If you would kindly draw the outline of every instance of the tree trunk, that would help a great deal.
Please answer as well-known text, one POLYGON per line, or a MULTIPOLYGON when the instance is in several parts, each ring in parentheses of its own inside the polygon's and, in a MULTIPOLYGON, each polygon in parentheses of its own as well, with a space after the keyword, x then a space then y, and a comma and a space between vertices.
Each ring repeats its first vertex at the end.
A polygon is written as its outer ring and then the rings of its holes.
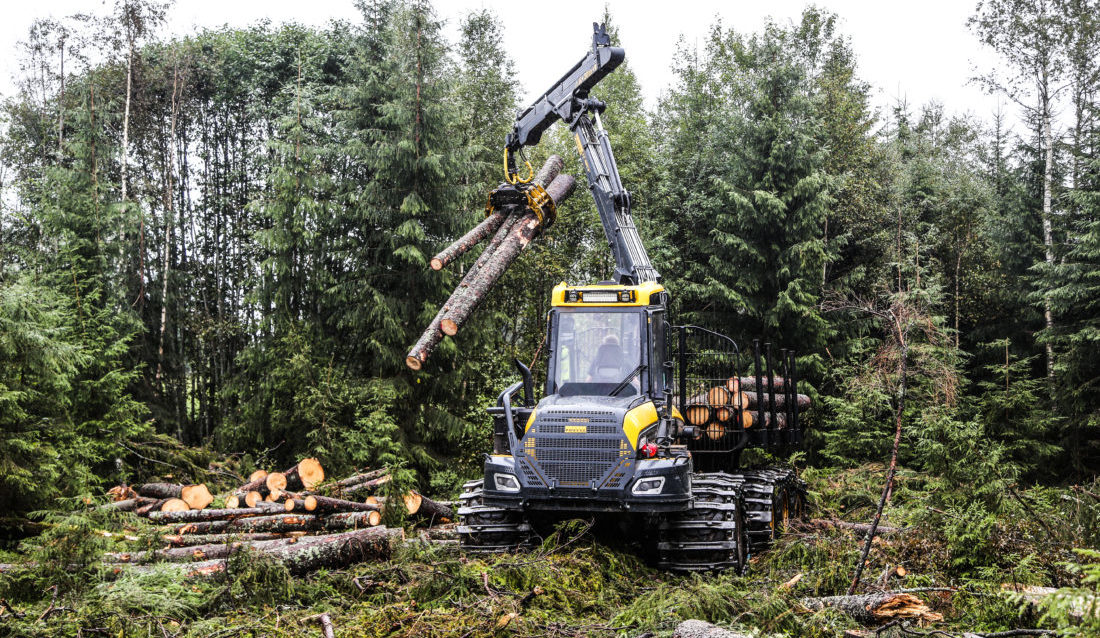
MULTIPOLYGON (((761 399, 761 394, 754 392, 742 392, 742 399, 748 401, 742 406, 751 409, 756 409, 760 403, 761 399)), ((811 404, 811 399, 807 395, 797 394, 795 403, 796 409, 801 410, 809 408, 811 404)), ((779 410, 786 407, 787 400, 785 395, 780 393, 775 393, 775 409, 779 410)), ((769 401, 769 394, 765 393, 763 396, 764 407, 767 409, 769 401)))
MULTIPOLYGON (((807 522, 799 523, 800 526, 808 528, 829 529, 843 529, 865 534, 871 532, 871 524, 844 521, 835 519, 812 519, 807 522)), ((905 532, 902 528, 882 526, 877 527, 876 533, 881 534, 888 534, 905 532)))
POLYGON ((685 620, 678 625, 672 635, 672 638, 751 638, 746 634, 733 632, 701 620, 685 620))
MULTIPOLYGON (((1046 264, 1053 268, 1055 258, 1054 256, 1052 226, 1052 184, 1053 162, 1052 115, 1050 111, 1051 105, 1046 85, 1047 80, 1044 68, 1043 81, 1043 88, 1041 99, 1044 153, 1043 200, 1042 221, 1046 264)), ((1049 293, 1044 293, 1044 316, 1046 328, 1049 333, 1053 328, 1054 324, 1049 293)), ((1053 380, 1054 372, 1054 359, 1052 343, 1048 340, 1045 347, 1047 375, 1049 380, 1053 380)))
POLYGON ((886 592, 861 595, 836 596, 817 598, 804 598, 799 601, 802 606, 812 611, 820 611, 826 608, 836 608, 862 624, 876 624, 893 619, 912 618, 927 622, 943 620, 942 615, 931 610, 923 601, 911 594, 886 592))
MULTIPOLYGON (((743 391, 749 391, 751 392, 756 390, 756 381, 755 377, 732 377, 727 380, 726 387, 730 392, 743 391)), ((774 377, 774 387, 777 392, 784 390, 786 386, 786 380, 782 377, 774 377)), ((762 384, 766 390, 770 387, 766 376, 762 378, 762 384)))
POLYGON ((147 483, 132 486, 137 493, 142 496, 159 499, 176 498, 180 498, 182 493, 183 485, 166 483, 147 483))
POLYGON ((385 475, 378 478, 369 480, 359 484, 348 487, 338 492, 341 496, 349 497, 356 495, 367 494, 369 495, 383 485, 388 483, 392 480, 390 475, 385 475))
POLYGON ((133 498, 116 501, 99 506, 100 509, 121 511, 128 512, 133 512, 145 506, 153 505, 159 502, 159 499, 139 496, 133 498))
POLYGON ((383 468, 362 473, 359 473, 335 482, 329 485, 338 488, 346 488, 378 478, 389 473, 389 469, 383 468))

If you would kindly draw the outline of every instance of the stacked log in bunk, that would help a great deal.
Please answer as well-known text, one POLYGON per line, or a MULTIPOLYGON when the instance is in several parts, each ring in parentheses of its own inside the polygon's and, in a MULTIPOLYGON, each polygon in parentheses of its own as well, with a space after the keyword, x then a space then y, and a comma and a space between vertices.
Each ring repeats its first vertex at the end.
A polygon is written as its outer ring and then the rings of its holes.
POLYGON ((487 217, 470 231, 432 258, 430 265, 433 270, 440 270, 484 240, 490 239, 486 247, 407 355, 406 363, 412 370, 420 370, 434 349, 445 336, 455 336, 472 313, 507 269, 525 248, 553 222, 557 207, 573 193, 576 179, 561 172, 564 163, 558 155, 550 157, 531 183, 518 188, 511 188, 506 185, 491 194, 487 217), (497 197, 506 193, 510 197, 497 197))
MULTIPOLYGON (((225 495, 220 507, 208 508, 216 500, 204 486, 157 483, 112 488, 109 493, 115 500, 103 507, 131 512, 165 528, 161 549, 111 553, 104 557, 110 562, 123 564, 153 561, 193 563, 186 567, 188 574, 202 576, 223 572, 225 558, 244 549, 281 559, 294 572, 345 565, 358 560, 388 556, 390 545, 405 538, 404 529, 390 529, 380 525, 388 500, 378 493, 392 479, 386 469, 363 472, 340 480, 325 482, 322 464, 311 457, 282 472, 257 471, 241 486, 225 495)), ((454 504, 432 500, 412 490, 392 500, 407 515, 428 528, 420 538, 429 542, 446 542, 453 534, 454 504)))
POLYGON ((793 399, 792 411, 803 411, 811 406, 811 398, 806 395, 786 392, 786 383, 783 377, 774 377, 772 386, 768 385, 768 379, 763 379, 764 392, 756 392, 756 379, 751 377, 731 377, 723 384, 714 386, 687 399, 683 416, 686 423, 696 428, 696 439, 719 440, 728 433, 743 429, 760 427, 760 413, 763 406, 764 428, 787 429, 787 403, 793 399), (774 393, 767 391, 769 387, 774 387, 774 393), (774 411, 770 408, 774 397, 774 411))

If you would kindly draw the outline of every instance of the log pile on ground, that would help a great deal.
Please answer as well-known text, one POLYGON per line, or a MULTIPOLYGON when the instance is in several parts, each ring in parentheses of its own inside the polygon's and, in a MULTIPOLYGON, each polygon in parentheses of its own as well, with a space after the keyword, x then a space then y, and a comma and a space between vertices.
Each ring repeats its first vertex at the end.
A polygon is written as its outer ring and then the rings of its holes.
POLYGON ((283 471, 256 471, 244 484, 216 499, 205 486, 158 483, 114 487, 107 493, 115 500, 102 507, 132 513, 164 528, 161 549, 109 553, 103 558, 111 564, 126 566, 146 562, 189 563, 185 571, 192 576, 208 576, 223 572, 225 559, 245 549, 283 561, 294 574, 322 567, 345 566, 355 561, 388 556, 392 543, 404 539, 404 529, 389 529, 380 524, 389 501, 413 521, 425 528, 421 541, 448 543, 453 539, 454 503, 431 500, 414 490, 389 500, 377 493, 392 480, 387 469, 378 469, 327 482, 319 459, 308 458, 283 471), (207 507, 218 502, 221 507, 207 507))
POLYGON ((561 172, 564 163, 558 155, 552 155, 529 185, 524 185, 522 190, 504 185, 491 195, 487 218, 434 257, 430 263, 433 270, 440 270, 484 240, 490 239, 486 247, 407 355, 406 363, 412 370, 420 370, 444 336, 455 336, 472 313, 520 253, 554 221, 557 207, 571 195, 575 187, 575 178, 561 172), (511 197, 494 197, 507 192, 511 197))

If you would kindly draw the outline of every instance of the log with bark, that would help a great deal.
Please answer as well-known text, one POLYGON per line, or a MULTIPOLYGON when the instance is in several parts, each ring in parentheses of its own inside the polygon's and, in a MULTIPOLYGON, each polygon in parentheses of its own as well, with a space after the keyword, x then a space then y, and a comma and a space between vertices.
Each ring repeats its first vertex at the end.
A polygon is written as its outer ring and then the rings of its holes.
POLYGON ((451 306, 459 297, 462 290, 491 257, 518 221, 520 216, 511 213, 499 228, 496 233, 455 290, 441 307, 433 320, 407 355, 406 362, 407 366, 414 370, 420 370, 430 354, 442 339, 444 335, 441 329, 441 323, 451 306))
POLYGON ((673 638, 750 638, 747 634, 735 633, 707 622, 699 620, 687 620, 682 622, 678 625, 673 633, 673 638))
MULTIPOLYGON (((301 538, 294 543, 268 545, 250 549, 260 555, 270 557, 283 563, 293 575, 303 575, 318 569, 344 567, 363 561, 389 558, 392 548, 404 540, 404 531, 380 526, 334 534, 301 538)), ((225 559, 213 559, 192 563, 177 564, 169 563, 153 566, 118 564, 114 566, 117 572, 130 571, 140 572, 153 569, 178 568, 188 578, 205 578, 218 577, 226 571, 228 563, 225 559)))
POLYGON ((346 497, 350 497, 367 494, 368 495, 374 492, 379 488, 393 480, 389 474, 351 486, 342 490, 341 495, 346 497))
POLYGON ((384 468, 352 475, 329 484, 330 489, 339 489, 346 488, 375 479, 388 474, 389 470, 384 468))
POLYGON ((109 562, 130 563, 141 563, 156 560, 174 562, 202 561, 212 559, 226 558, 245 547, 262 553, 273 548, 292 544, 312 542, 324 536, 314 536, 294 535, 260 540, 252 539, 230 540, 199 545, 172 547, 164 549, 129 552, 109 552, 104 554, 104 559, 109 562))
POLYGON ((264 532, 266 533, 236 534, 167 534, 163 536, 163 542, 172 547, 188 547, 192 546, 245 541, 263 541, 305 535, 305 532, 278 533, 264 532))
MULTIPOLYGON (((738 389, 742 391, 756 391, 756 378, 752 376, 745 376, 743 377, 732 377, 727 380, 726 387, 731 391, 735 391, 738 389)), ((786 383, 784 377, 773 377, 775 390, 777 394, 783 391, 786 387, 786 383)), ((767 376, 762 376, 762 384, 765 389, 769 388, 767 376)))
POLYGON ((136 496, 128 499, 114 501, 100 506, 100 509, 129 512, 133 512, 145 506, 152 505, 158 503, 159 499, 147 497, 136 496))
MULTIPOLYGON (((869 533, 871 528, 870 524, 845 521, 834 519, 810 519, 812 520, 800 522, 796 521, 795 525, 808 529, 839 529, 848 530, 863 534, 869 533)), ((880 525, 877 528, 877 534, 891 534, 904 532, 905 528, 891 527, 880 525)))
POLYGON ((232 519, 210 520, 180 524, 173 530, 173 534, 209 534, 310 532, 322 530, 336 531, 353 528, 379 525, 382 515, 377 511, 336 513, 325 516, 311 514, 287 513, 240 517, 232 519))
POLYGON ((245 517, 260 516, 281 510, 281 506, 277 505, 273 508, 269 507, 263 507, 228 509, 214 509, 179 511, 167 511, 153 512, 149 514, 150 521, 169 524, 180 523, 187 523, 224 520, 229 521, 245 517))
MULTIPOLYGON (((182 513, 191 511, 189 506, 186 501, 178 498, 171 498, 161 501, 157 510, 149 512, 150 516, 163 513, 167 514, 176 513, 182 513)), ((202 510, 194 510, 198 511, 202 510)))
POLYGON ((332 531, 344 529, 351 529, 365 527, 373 527, 381 524, 381 513, 378 511, 364 511, 362 512, 349 512, 337 513, 326 516, 321 521, 321 525, 324 529, 332 531))
MULTIPOLYGON (((380 511, 380 505, 322 496, 311 495, 301 500, 303 510, 321 514, 347 512, 359 512, 380 511)), ((295 510, 297 510, 297 503, 295 503, 295 510)))
POLYGON ((430 262, 430 267, 434 270, 438 271, 471 249, 479 243, 494 234, 500 227, 510 211, 506 210, 495 210, 482 221, 464 235, 449 246, 435 255, 430 262))
MULTIPOLYGON (((474 276, 457 300, 453 303, 439 325, 444 333, 449 336, 454 336, 510 265, 517 259, 519 255, 544 228, 538 216, 534 211, 524 214, 480 270, 474 276)), ((546 188, 546 192, 557 206, 570 196, 575 188, 575 180, 571 175, 558 175, 546 188)))
POLYGON ((934 611, 914 594, 904 593, 884 592, 859 595, 837 596, 801 599, 799 604, 811 611, 818 611, 828 608, 834 608, 843 612, 856 621, 866 625, 879 623, 896 619, 915 619, 921 622, 942 621, 944 616, 934 611))
POLYGON ((190 509, 202 509, 206 507, 212 502, 213 498, 205 484, 187 485, 164 483, 149 483, 133 486, 140 496, 162 499, 178 498, 186 502, 190 509))
MULTIPOLYGON (((756 409, 762 399, 766 410, 769 403, 769 394, 765 392, 761 397, 760 393, 750 391, 746 391, 741 393, 746 399, 745 407, 752 409, 756 409)), ((796 404, 797 409, 802 410, 809 408, 811 404, 811 400, 809 396, 801 394, 796 394, 796 404)), ((775 393, 775 406, 776 410, 785 409, 787 401, 786 396, 781 393, 775 393)))
POLYGON ((450 522, 455 520, 455 512, 451 507, 424 496, 415 491, 410 491, 403 496, 403 501, 409 515, 417 515, 426 518, 430 521, 450 522))

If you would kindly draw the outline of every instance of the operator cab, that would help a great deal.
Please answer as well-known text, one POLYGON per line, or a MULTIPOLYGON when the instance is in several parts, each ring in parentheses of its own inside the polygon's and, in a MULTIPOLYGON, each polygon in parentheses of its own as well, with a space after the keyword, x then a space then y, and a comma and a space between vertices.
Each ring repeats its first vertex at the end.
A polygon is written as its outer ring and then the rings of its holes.
POLYGON ((666 294, 660 284, 650 283, 638 286, 604 285, 571 287, 563 283, 554 288, 550 321, 550 360, 547 372, 546 395, 563 397, 580 396, 629 397, 660 396, 669 380, 665 378, 665 313, 666 294))

